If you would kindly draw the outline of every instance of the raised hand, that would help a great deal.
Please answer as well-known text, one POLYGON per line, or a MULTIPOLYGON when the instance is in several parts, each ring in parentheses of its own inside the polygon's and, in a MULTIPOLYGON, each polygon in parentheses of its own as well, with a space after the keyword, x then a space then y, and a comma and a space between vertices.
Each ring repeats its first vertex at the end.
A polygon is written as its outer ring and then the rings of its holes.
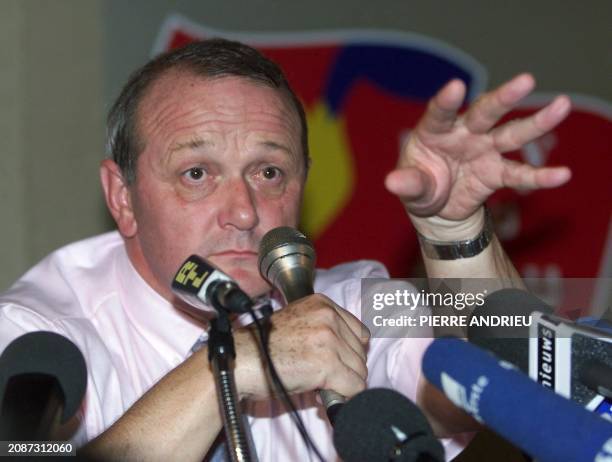
POLYGON ((534 89, 535 82, 531 74, 521 74, 492 91, 484 94, 462 115, 457 114, 465 95, 465 85, 460 80, 453 80, 446 84, 429 103, 427 110, 411 134, 407 143, 400 155, 397 168, 386 177, 386 188, 400 198, 414 221, 423 223, 422 218, 432 217, 439 222, 452 222, 464 220, 472 216, 493 192, 503 187, 522 189, 553 188, 569 180, 571 173, 567 167, 545 167, 539 168, 504 158, 502 154, 515 150, 550 131, 566 117, 571 107, 569 97, 561 95, 532 116, 496 126, 500 119, 534 89))

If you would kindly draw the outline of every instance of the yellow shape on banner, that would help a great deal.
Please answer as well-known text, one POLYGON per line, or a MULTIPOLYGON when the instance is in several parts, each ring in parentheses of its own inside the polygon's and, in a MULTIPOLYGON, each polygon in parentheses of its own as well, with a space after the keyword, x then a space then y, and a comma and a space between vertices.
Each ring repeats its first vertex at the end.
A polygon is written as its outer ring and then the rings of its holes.
POLYGON ((312 239, 319 237, 332 222, 349 200, 353 192, 355 175, 355 170, 343 118, 337 118, 332 114, 324 103, 319 103, 311 110, 307 112, 307 119, 309 130, 309 141, 311 160, 309 176, 305 187, 304 198, 301 220, 301 229, 312 239))

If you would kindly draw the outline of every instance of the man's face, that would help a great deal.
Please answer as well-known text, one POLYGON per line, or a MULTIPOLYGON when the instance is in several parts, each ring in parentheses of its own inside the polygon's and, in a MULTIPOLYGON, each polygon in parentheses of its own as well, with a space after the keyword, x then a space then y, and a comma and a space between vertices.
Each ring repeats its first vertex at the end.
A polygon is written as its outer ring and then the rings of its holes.
POLYGON ((129 188, 129 196, 136 226, 133 236, 126 239, 129 255, 136 268, 150 285, 167 298, 171 297, 170 282, 184 260, 193 253, 206 258, 236 280, 244 290, 252 296, 263 294, 270 288, 259 274, 257 262, 258 245, 263 235, 271 229, 280 226, 297 226, 305 176, 298 116, 276 90, 242 78, 230 77, 208 80, 187 73, 171 72, 152 85, 139 106, 137 131, 143 147, 137 161, 136 180, 129 188))

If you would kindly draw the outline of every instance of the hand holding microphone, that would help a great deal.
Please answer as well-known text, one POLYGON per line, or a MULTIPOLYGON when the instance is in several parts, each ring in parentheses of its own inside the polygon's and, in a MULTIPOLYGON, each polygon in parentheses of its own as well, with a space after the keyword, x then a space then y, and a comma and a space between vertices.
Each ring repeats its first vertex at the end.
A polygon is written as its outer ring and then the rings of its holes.
POLYGON ((281 292, 292 310, 299 310, 299 314, 307 314, 309 320, 319 323, 304 340, 306 344, 321 345, 321 355, 333 362, 321 364, 323 371, 328 371, 326 385, 329 389, 320 390, 320 395, 327 410, 329 419, 333 423, 335 416, 345 399, 340 391, 349 396, 364 388, 367 375, 365 347, 368 341, 363 334, 367 331, 358 319, 323 296, 315 296, 306 298, 314 293, 313 287, 315 252, 311 242, 301 232, 289 227, 279 227, 268 232, 261 241, 259 253, 259 268, 262 276, 281 292), (307 313, 298 305, 309 306, 315 316, 307 313), (336 362, 338 367, 330 367, 336 362))
MULTIPOLYGON (((305 443, 323 461, 322 457, 311 439, 288 394, 311 391, 318 388, 329 387, 351 396, 364 389, 367 375, 365 346, 368 339, 361 340, 357 334, 361 332, 363 326, 354 316, 344 311, 323 295, 313 295, 290 305, 273 316, 272 329, 267 335, 253 312, 251 300, 230 277, 221 270, 197 255, 192 255, 184 263, 175 276, 172 285, 174 292, 188 305, 182 309, 212 318, 221 317, 227 322, 229 314, 249 312, 252 316, 261 340, 261 350, 257 345, 252 331, 248 328, 236 329, 231 346, 232 358, 237 357, 235 371, 237 392, 243 397, 256 400, 268 398, 272 391, 269 386, 266 367, 276 390, 290 412, 305 443)), ((287 299, 294 297, 299 298, 305 287, 307 294, 312 294, 312 268, 297 262, 297 271, 288 271, 295 281, 300 275, 302 284, 289 281, 283 292, 287 299)), ((344 399, 341 395, 334 403, 336 411, 344 399)), ((281 274, 287 266, 275 267, 281 274)), ((328 415, 333 424, 333 415, 328 406, 328 415)))
MULTIPOLYGON (((312 294, 313 261, 309 265, 303 251, 281 255, 285 265, 272 265, 277 274, 274 278, 274 285, 292 300, 300 300, 289 304, 286 308, 273 314, 271 330, 268 343, 271 356, 288 392, 298 393, 324 387, 336 390, 349 397, 364 389, 367 375, 365 347, 368 341, 363 335, 365 331, 359 320, 323 295, 305 296, 312 294)), ((215 318, 218 314, 215 305, 222 306, 225 311, 239 314, 246 311, 243 307, 247 304, 236 282, 221 270, 200 257, 193 255, 183 263, 172 283, 173 291, 188 305, 180 307, 191 313, 208 318, 215 318)), ((235 373, 239 395, 252 399, 263 399, 270 396, 271 391, 259 347, 251 328, 246 327, 234 330, 234 339, 237 359, 235 373)), ((314 261, 314 251, 307 239, 303 238, 309 247, 314 261)), ((302 235, 292 228, 275 228, 296 233, 302 235)), ((259 252, 263 259, 265 253, 259 252)))
MULTIPOLYGON (((338 391, 348 396, 352 396, 364 389, 367 373, 364 346, 351 329, 358 329, 355 321, 349 318, 343 319, 334 303, 323 295, 314 295, 289 305, 276 313, 271 317, 272 327, 268 341, 271 357, 288 393, 298 393, 310 391, 324 386, 338 391)), ((236 329, 235 338, 237 355, 236 366, 236 376, 238 387, 242 395, 251 399, 263 399, 269 396, 270 390, 258 348, 254 341, 252 333, 246 329, 236 329)))

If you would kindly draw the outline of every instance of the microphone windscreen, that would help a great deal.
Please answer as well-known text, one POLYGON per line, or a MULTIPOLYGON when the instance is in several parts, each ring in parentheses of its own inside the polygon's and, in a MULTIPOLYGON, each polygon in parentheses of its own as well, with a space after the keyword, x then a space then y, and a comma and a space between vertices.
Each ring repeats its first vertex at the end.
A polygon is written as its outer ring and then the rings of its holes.
POLYGON ((299 231, 290 227, 278 227, 267 232, 260 241, 258 264, 262 277, 281 292, 287 303, 297 300, 313 293, 313 284, 316 253, 312 243, 299 231))
POLYGON ((266 255, 277 247, 289 244, 298 244, 312 247, 312 244, 308 238, 302 233, 296 229, 291 227, 284 226, 272 229, 265 234, 260 242, 259 251, 260 258, 266 255))
POLYGON ((65 398, 65 402, 61 420, 64 422, 74 415, 82 402, 85 393, 87 382, 87 372, 84 358, 77 346, 65 337, 56 333, 43 331, 38 331, 25 334, 17 338, 7 346, 0 358, 0 365, 1 403, 4 396, 6 386, 11 378, 23 374, 41 374, 56 378, 61 388, 65 398))
MULTIPOLYGON (((527 374, 529 367, 529 326, 488 326, 470 322, 467 332, 468 341, 484 349, 492 352, 499 357, 513 364, 527 374)), ((490 318, 505 316, 528 316, 535 311, 546 313, 552 313, 553 309, 537 297, 523 290, 510 288, 496 291, 486 297, 482 306, 476 306, 472 314, 472 318, 490 318)))
POLYGON ((427 420, 415 404, 398 392, 382 388, 372 388, 359 393, 346 403, 337 415, 334 425, 334 444, 339 455, 346 462, 366 461, 371 462, 396 460, 400 461, 415 461, 419 460, 444 461, 444 451, 440 443, 435 437, 427 420))

